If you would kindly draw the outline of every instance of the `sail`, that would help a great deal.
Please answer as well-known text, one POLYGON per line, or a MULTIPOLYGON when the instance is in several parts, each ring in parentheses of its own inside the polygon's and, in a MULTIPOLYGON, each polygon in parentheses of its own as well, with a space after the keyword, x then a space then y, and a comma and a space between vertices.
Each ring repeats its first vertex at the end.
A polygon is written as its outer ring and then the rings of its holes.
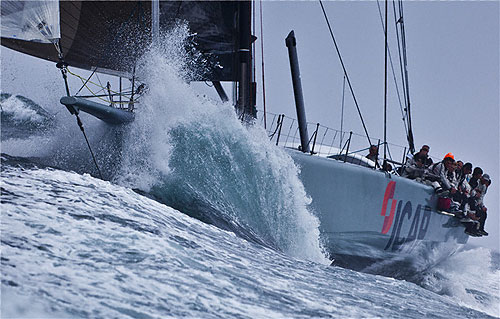
MULTIPOLYGON (((47 25, 53 25, 52 36, 59 38, 65 62, 72 66, 104 73, 128 77, 132 74, 135 63, 151 42, 152 14, 152 1, 2 1, 2 33, 1 44, 7 47, 36 57, 55 62, 59 61, 58 54, 50 39, 16 34, 13 22, 13 14, 19 15, 31 8, 33 12, 44 12, 53 19, 45 19, 47 25), (4 34, 4 25, 12 30, 4 34), (10 5, 10 10, 4 11, 4 3, 7 9, 10 5), (60 23, 51 22, 59 19, 60 23), (41 10, 43 4, 45 9, 41 10)), ((199 80, 222 81, 236 81, 236 73, 233 66, 236 62, 237 27, 235 23, 238 9, 237 1, 161 1, 159 7, 159 20, 160 30, 164 31, 181 21, 185 21, 194 35, 193 40, 198 51, 215 61, 213 68, 199 80)), ((34 28, 30 33, 36 33, 34 28)))
POLYGON ((50 43, 59 38, 60 36, 59 2, 54 0, 50 1, 1 1, 1 31, 2 37, 46 43, 50 43))
POLYGON ((237 81, 236 69, 237 57, 236 52, 238 38, 237 27, 238 1, 160 1, 160 30, 167 30, 180 20, 187 21, 190 31, 195 35, 193 39, 198 50, 218 63, 218 66, 213 67, 209 73, 205 75, 206 79, 213 81, 237 81))

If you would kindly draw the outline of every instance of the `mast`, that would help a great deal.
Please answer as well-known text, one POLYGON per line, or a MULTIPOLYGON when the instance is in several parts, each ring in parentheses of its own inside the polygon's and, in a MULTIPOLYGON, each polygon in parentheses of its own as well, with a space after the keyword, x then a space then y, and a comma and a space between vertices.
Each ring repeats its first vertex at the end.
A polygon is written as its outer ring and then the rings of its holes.
POLYGON ((297 52, 296 47, 296 39, 294 35, 293 29, 288 35, 285 41, 287 48, 288 48, 293 87, 297 116, 299 130, 301 143, 301 152, 309 152, 309 139, 307 127, 307 123, 305 111, 303 94, 302 90, 301 79, 299 68, 297 52))
POLYGON ((236 107, 239 114, 244 118, 248 115, 252 116, 254 118, 256 117, 255 100, 252 88, 253 87, 252 78, 251 34, 251 1, 238 1, 238 36, 239 40, 238 47, 238 67, 239 71, 238 78, 238 99, 236 107))

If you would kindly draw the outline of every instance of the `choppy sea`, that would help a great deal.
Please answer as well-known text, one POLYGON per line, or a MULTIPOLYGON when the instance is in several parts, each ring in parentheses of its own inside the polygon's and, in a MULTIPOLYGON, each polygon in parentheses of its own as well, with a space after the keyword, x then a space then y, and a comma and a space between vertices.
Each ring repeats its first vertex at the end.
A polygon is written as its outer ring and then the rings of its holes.
MULTIPOLYGON (((136 120, 126 127, 112 128, 85 115, 81 115, 104 180, 100 179, 81 134, 70 115, 41 107, 44 103, 4 92, 1 97, 2 164, 1 169, 1 318, 340 318, 494 318, 500 316, 500 257, 498 253, 482 247, 458 246, 455 254, 398 272, 397 279, 375 271, 359 272, 334 266, 322 248, 317 217, 307 208, 310 201, 298 177, 298 168, 284 151, 268 142, 265 131, 259 127, 242 125, 230 105, 220 104, 195 93, 179 74, 186 71, 157 53, 151 52, 141 70, 143 78, 152 78, 146 94, 137 107, 136 120)), ((438 246, 431 256, 441 256, 438 246)))

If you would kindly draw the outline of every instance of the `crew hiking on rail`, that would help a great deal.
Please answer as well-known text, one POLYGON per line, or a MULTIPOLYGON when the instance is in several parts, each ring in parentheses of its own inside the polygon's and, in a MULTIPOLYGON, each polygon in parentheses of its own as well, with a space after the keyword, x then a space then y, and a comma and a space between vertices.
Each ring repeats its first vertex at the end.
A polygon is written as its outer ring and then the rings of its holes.
POLYGON ((416 153, 409 159, 405 165, 400 168, 398 173, 402 176, 434 187, 436 193, 439 197, 438 202, 438 209, 455 214, 466 226, 465 233, 472 236, 487 236, 488 234, 484 228, 487 215, 487 209, 484 203, 484 197, 487 192, 488 188, 491 184, 491 180, 489 174, 483 174, 483 170, 479 167, 475 167, 470 163, 464 163, 461 161, 455 161, 453 153, 449 153, 444 156, 443 160, 434 164, 428 155, 430 149, 428 145, 423 145, 420 151, 416 153))
MULTIPOLYGON (((415 180, 424 184, 433 186, 438 197, 438 209, 452 213, 457 217, 466 225, 465 233, 471 236, 487 236, 488 234, 484 228, 487 215, 487 209, 484 203, 484 197, 491 183, 490 175, 483 174, 483 170, 479 167, 473 168, 471 163, 463 163, 461 160, 455 161, 453 153, 449 153, 445 155, 442 161, 434 163, 428 154, 430 149, 429 145, 423 145, 420 151, 409 157, 406 164, 394 171, 390 165, 386 162, 382 166, 382 170, 395 173, 407 178, 415 180)), ((371 145, 367 158, 375 162, 378 169, 381 166, 378 162, 378 147, 375 145, 371 145)))

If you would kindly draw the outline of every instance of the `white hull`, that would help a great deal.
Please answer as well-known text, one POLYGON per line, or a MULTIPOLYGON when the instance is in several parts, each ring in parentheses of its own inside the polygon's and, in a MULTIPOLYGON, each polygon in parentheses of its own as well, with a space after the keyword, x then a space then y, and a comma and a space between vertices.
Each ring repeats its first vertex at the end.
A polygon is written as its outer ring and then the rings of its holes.
POLYGON ((313 156, 289 149, 289 153, 301 169, 301 179, 308 194, 312 199, 312 208, 320 220, 321 234, 332 257, 344 257, 355 256, 371 259, 384 259, 392 256, 410 254, 417 246, 434 245, 438 242, 453 242, 463 244, 467 242, 468 237, 464 232, 464 226, 455 218, 436 212, 436 197, 432 188, 414 181, 380 171, 318 156, 313 156))

